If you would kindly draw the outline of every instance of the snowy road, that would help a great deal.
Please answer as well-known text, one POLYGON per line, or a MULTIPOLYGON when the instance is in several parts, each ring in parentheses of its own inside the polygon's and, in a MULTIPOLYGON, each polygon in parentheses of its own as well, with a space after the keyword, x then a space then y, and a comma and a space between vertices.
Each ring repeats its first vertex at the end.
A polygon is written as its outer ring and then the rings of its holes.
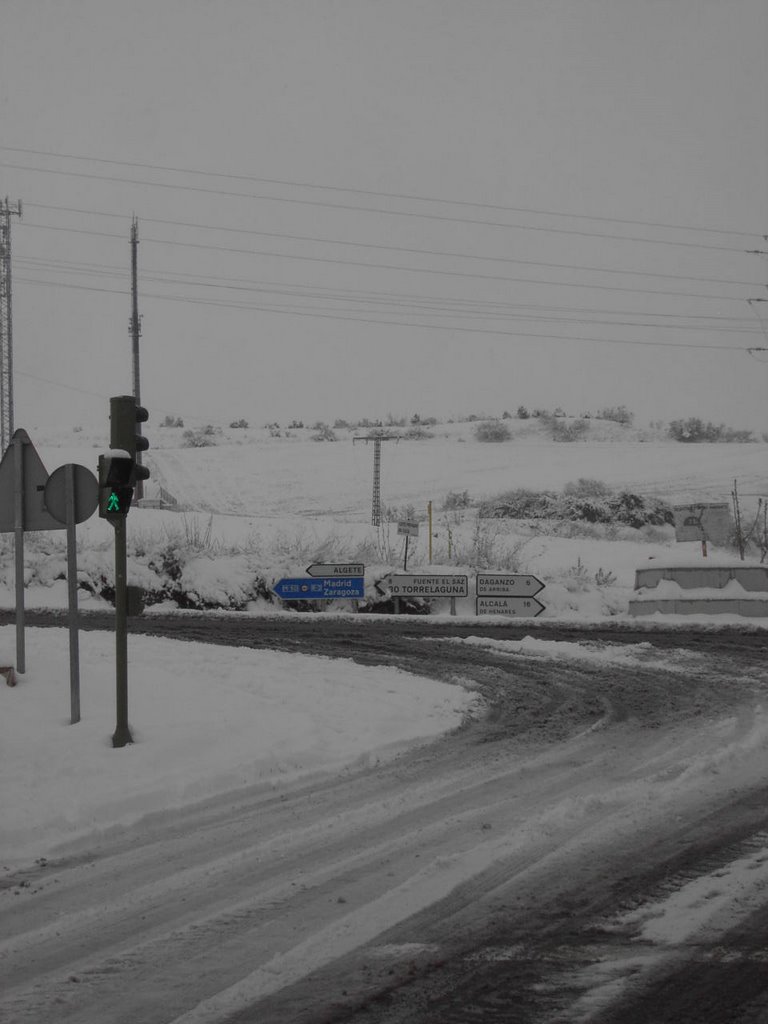
MULTIPOLYGON (((477 1021, 741 1024, 766 1019, 764 923, 768 912, 768 806, 765 771, 768 715, 762 712, 768 686, 762 635, 708 634, 694 650, 621 643, 607 660, 604 644, 582 644, 566 659, 443 638, 393 638, 358 626, 335 644, 360 660, 380 660, 474 687, 490 702, 489 714, 452 735, 391 762, 283 786, 255 788, 88 841, 66 861, 38 863, 0 883, 0 1018, 2 1022, 317 1024, 429 1024, 477 1021)), ((194 629, 226 631, 221 618, 211 627, 200 618, 194 629)))

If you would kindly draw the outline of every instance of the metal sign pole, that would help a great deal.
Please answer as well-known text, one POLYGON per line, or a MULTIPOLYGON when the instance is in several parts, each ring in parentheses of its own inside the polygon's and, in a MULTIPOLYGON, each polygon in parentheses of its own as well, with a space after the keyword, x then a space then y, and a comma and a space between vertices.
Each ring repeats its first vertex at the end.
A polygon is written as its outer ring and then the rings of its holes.
POLYGON ((429 564, 432 565, 433 553, 433 523, 432 504, 432 500, 429 500, 427 505, 429 537, 428 546, 428 554, 429 564))
POLYGON ((79 642, 78 621, 76 530, 75 465, 70 463, 66 466, 65 475, 66 526, 67 538, 68 621, 69 633, 71 725, 79 722, 81 717, 80 712, 79 642))
POLYGON ((24 494, 23 439, 19 436, 13 437, 14 454, 14 526, 15 572, 16 630, 16 671, 22 675, 25 671, 25 611, 24 602, 25 598, 24 575, 24 494))
POLYGON ((112 747, 121 747, 133 742, 128 723, 128 696, 127 687, 128 665, 127 640, 127 571, 126 516, 113 520, 115 532, 115 631, 116 653, 116 728, 112 738, 112 747))

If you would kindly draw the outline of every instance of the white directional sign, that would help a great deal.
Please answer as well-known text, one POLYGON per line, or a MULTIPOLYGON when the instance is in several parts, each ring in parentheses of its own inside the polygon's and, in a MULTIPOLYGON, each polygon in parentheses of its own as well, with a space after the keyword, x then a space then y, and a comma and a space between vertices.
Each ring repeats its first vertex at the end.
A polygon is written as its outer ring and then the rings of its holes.
POLYGON ((536 617, 544 610, 545 606, 535 598, 529 597, 513 596, 487 597, 477 597, 477 606, 476 611, 477 615, 501 615, 527 617, 536 617))
POLYGON ((478 573, 476 580, 476 593, 478 597, 485 596, 523 596, 530 597, 538 593, 544 588, 545 584, 536 577, 528 574, 478 573))
POLYGON ((363 563, 314 563, 306 568, 306 573, 312 577, 347 577, 364 576, 365 572, 365 567, 363 563))
POLYGON ((468 593, 468 577, 464 575, 430 575, 393 574, 389 573, 377 585, 388 589, 392 596, 449 597, 466 597, 468 593))

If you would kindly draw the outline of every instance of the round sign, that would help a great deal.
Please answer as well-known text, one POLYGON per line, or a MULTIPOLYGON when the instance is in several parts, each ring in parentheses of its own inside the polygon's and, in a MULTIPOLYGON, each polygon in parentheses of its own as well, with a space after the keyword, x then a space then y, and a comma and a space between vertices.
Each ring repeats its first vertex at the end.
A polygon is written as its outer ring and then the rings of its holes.
POLYGON ((86 468, 77 464, 67 464, 60 467, 50 475, 45 485, 44 500, 48 512, 59 522, 66 523, 68 518, 67 514, 68 498, 67 476, 71 474, 72 514, 74 523, 83 522, 91 516, 98 506, 98 481, 94 474, 86 468))

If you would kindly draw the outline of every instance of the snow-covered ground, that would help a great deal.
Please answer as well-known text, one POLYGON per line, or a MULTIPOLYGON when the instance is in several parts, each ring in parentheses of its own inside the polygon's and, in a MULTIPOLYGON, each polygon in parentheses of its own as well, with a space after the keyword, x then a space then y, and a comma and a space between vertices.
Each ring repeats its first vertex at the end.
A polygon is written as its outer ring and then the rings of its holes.
MULTIPOLYGON (((473 699, 461 689, 404 677, 396 671, 273 653, 206 647, 132 637, 130 651, 131 709, 136 745, 116 753, 109 746, 114 711, 113 656, 107 635, 82 635, 83 721, 69 726, 66 632, 30 630, 27 672, 16 689, 0 687, 0 767, 4 779, 3 852, 47 849, 55 840, 237 786, 335 767, 370 753, 439 733, 457 724, 473 699)), ((190 510, 185 513, 137 508, 129 514, 129 537, 149 551, 178 531, 206 539, 184 568, 189 588, 209 598, 238 589, 256 565, 266 576, 301 575, 311 560, 351 559, 363 544, 378 545, 379 558, 366 571, 367 588, 384 572, 398 568, 403 543, 392 522, 379 531, 369 525, 371 450, 343 433, 338 443, 317 443, 304 436, 272 438, 263 431, 228 431, 213 448, 183 448, 180 431, 156 429, 151 435, 151 472, 190 510)), ((765 445, 690 445, 637 439, 554 445, 528 427, 516 443, 482 444, 474 440, 471 423, 434 428, 437 438, 385 445, 382 499, 397 505, 435 500, 435 571, 472 573, 472 522, 438 508, 447 491, 469 490, 473 496, 512 487, 555 487, 582 476, 662 494, 669 500, 721 500, 737 475, 743 488, 761 478, 765 445), (449 530, 455 557, 446 558, 449 530)), ((518 570, 536 573, 547 585, 539 595, 546 616, 594 620, 626 613, 636 570, 650 559, 700 561, 699 545, 676 545, 670 529, 652 541, 626 529, 614 538, 530 534, 511 522, 497 521, 483 540, 486 557, 514 552, 518 570)), ((66 607, 64 534, 28 539, 26 605, 30 607, 66 607)), ((44 438, 38 448, 49 472, 65 462, 95 463, 100 439, 76 434, 62 439, 44 438)), ((110 565, 112 527, 95 517, 78 527, 82 571, 110 565)), ((6 544, 0 606, 14 607, 12 561, 6 544)), ((424 535, 411 548, 409 568, 428 568, 424 535)), ((0 629, 2 663, 14 662, 14 632, 0 629)), ((295 615, 263 602, 251 602, 247 614, 295 615)), ((105 601, 80 590, 81 608, 109 608, 105 601)), ((458 615, 473 621, 474 599, 457 600, 458 615)), ((140 580, 148 570, 133 559, 128 571, 140 580)), ((557 656, 585 656, 561 647, 557 656)), ((717 615, 711 624, 733 620, 717 615)))
MULTIPOLYGON (((27 670, 17 687, 0 686, 0 768, 3 780, 0 850, 4 865, 18 857, 48 853, 57 844, 88 832, 253 783, 278 784, 302 774, 330 770, 357 760, 390 756, 409 742, 428 739, 458 725, 475 700, 466 690, 382 667, 363 667, 348 661, 241 648, 216 647, 149 637, 130 638, 129 714, 134 744, 115 750, 109 741, 115 725, 114 638, 109 633, 81 633, 81 722, 71 725, 67 630, 27 629, 27 670)), ((12 660, 15 629, 1 627, 0 646, 5 664, 12 660)))

